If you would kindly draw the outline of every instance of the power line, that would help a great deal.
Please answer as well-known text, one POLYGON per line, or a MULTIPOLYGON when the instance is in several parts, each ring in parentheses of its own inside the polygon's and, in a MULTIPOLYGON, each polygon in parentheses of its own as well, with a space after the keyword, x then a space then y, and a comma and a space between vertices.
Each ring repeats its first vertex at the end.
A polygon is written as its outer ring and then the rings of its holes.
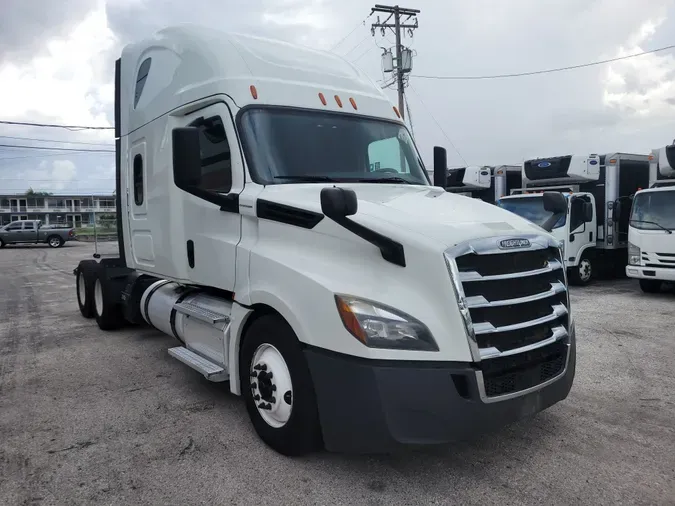
POLYGON ((55 147, 35 146, 29 146, 6 144, 0 144, 0 147, 10 148, 25 149, 45 150, 54 151, 87 152, 96 152, 111 153, 115 153, 115 150, 91 149, 62 148, 55 147))
POLYGON ((352 63, 355 63, 367 54, 371 52, 373 49, 379 47, 375 45, 376 46, 372 46, 369 48, 359 56, 353 60, 352 59, 352 63))
MULTIPOLYGON (((78 180, 69 179, 65 180, 53 179, 43 179, 21 178, 6 178, 0 176, 0 181, 13 181, 36 182, 61 182, 78 183, 78 180)), ((84 181, 88 183, 94 181, 115 181, 115 177, 111 178, 88 178, 84 181)))
POLYGON ((416 91, 410 84, 410 88, 417 97, 422 105, 427 111, 431 117, 443 134, 450 144, 454 150, 463 161, 465 165, 468 165, 467 161, 464 158, 440 124, 436 119, 430 109, 426 105, 419 94, 416 91))
POLYGON ((89 145, 100 146, 115 146, 111 143, 96 143, 92 142, 72 141, 65 140, 45 139, 25 137, 9 136, 4 135, 0 135, 0 138, 18 140, 42 142, 60 143, 67 144, 89 145))
MULTIPOLYGON (((109 156, 107 152, 101 153, 96 152, 90 153, 86 151, 82 152, 71 152, 66 155, 64 152, 58 153, 36 154, 12 157, 0 157, 0 161, 4 161, 24 159, 44 158, 51 157, 66 156, 71 157, 71 156, 87 154, 90 156, 99 156, 103 154, 109 156)), ((0 152, 0 154, 4 152, 0 152)))
POLYGON ((412 77, 423 79, 446 80, 479 80, 518 77, 535 75, 558 72, 600 65, 628 59, 659 52, 675 48, 675 44, 652 50, 625 56, 576 65, 528 72, 504 74, 473 76, 443 76, 421 75, 412 75, 412 77))
POLYGON ((354 46, 342 56, 345 57, 351 53, 356 49, 362 45, 364 41, 366 41, 370 36, 371 35, 366 35, 361 41, 354 46))
POLYGON ((115 127, 91 126, 62 125, 56 124, 45 124, 41 123, 21 122, 14 121, 0 120, 0 124, 20 126, 47 127, 45 128, 61 128, 71 130, 113 130, 115 127))
POLYGON ((407 115, 406 113, 407 118, 411 131, 411 132, 413 139, 415 138, 413 125, 412 118, 410 111, 409 102, 407 96, 404 96, 404 101, 406 109, 407 115))
POLYGON ((335 44, 330 50, 332 52, 359 28, 359 26, 364 25, 368 18, 369 18, 374 14, 371 12, 372 13, 367 16, 360 22, 346 35, 335 44))

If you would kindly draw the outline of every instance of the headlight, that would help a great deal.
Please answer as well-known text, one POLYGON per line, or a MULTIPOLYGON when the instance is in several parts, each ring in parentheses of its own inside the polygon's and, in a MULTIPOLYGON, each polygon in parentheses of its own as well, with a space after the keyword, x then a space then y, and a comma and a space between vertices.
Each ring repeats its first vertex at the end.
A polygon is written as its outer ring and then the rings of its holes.
POLYGON ((438 351, 439 349, 428 328, 422 323, 411 316, 392 308, 361 299, 345 295, 335 295, 337 308, 345 328, 355 337, 365 345, 371 348, 398 349, 428 351, 438 351))
POLYGON ((634 245, 629 242, 628 245, 628 259, 629 265, 641 265, 641 253, 640 248, 634 245))

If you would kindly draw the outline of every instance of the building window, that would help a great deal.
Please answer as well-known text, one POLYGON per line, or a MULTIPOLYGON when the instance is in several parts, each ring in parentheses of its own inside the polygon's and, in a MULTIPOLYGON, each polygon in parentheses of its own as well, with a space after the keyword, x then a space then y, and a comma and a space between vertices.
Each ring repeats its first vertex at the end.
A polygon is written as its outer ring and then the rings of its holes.
POLYGON ((139 153, 134 157, 133 166, 133 173, 134 195, 134 201, 137 206, 143 205, 144 194, 143 193, 143 162, 142 157, 139 153))

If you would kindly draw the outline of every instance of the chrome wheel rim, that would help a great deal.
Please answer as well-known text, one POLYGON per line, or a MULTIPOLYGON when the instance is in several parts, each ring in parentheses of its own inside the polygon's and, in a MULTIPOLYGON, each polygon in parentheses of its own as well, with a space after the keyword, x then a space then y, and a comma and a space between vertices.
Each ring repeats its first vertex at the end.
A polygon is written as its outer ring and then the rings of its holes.
POLYGON ((276 428, 283 427, 289 420, 292 412, 293 394, 292 382, 289 369, 284 358, 277 348, 266 343, 260 345, 252 357, 249 374, 251 391, 256 407, 262 418, 269 426, 276 428))

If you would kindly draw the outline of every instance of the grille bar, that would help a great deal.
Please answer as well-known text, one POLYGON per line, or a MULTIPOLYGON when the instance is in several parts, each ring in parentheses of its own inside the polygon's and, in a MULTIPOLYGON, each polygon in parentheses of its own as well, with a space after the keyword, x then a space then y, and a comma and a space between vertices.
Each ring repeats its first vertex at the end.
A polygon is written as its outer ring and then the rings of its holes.
POLYGON ((494 327, 490 322, 485 322, 473 324, 473 328, 476 335, 507 332, 532 327, 553 321, 567 314, 568 312, 567 308, 561 304, 553 306, 553 312, 549 315, 537 319, 501 327, 494 327))
POLYGON ((460 282, 487 281, 512 279, 524 277, 535 276, 551 272, 562 268, 562 263, 557 259, 553 259, 548 262, 547 266, 542 268, 523 272, 517 272, 493 275, 487 276, 483 276, 476 271, 462 272, 459 273, 460 282))
POLYGON ((564 284, 560 282, 551 283, 551 288, 547 291, 532 295, 517 298, 501 300, 489 301, 482 295, 467 297, 467 305, 470 309, 473 308, 496 307, 523 304, 545 299, 564 292, 566 289, 564 284))
POLYGON ((523 353, 547 346, 560 340, 568 337, 568 331, 562 326, 553 328, 553 334, 550 338, 522 347, 501 352, 501 351, 494 347, 480 349, 480 354, 482 359, 505 357, 518 354, 523 353))

